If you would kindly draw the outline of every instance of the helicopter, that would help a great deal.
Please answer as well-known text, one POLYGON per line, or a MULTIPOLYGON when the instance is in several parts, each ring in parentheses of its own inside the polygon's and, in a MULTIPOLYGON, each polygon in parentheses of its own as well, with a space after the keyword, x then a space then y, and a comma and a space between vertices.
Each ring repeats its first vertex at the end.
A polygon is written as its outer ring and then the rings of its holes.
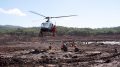
POLYGON ((59 16, 55 17, 45 16, 36 12, 32 11, 28 11, 34 14, 38 15, 45 18, 43 19, 46 19, 46 22, 41 23, 40 32, 39 31, 39 36, 42 36, 43 38, 43 32, 47 32, 45 33, 49 32, 52 33, 52 36, 55 37, 56 29, 56 25, 49 21, 51 20, 49 19, 56 18, 69 17, 73 16, 77 16, 78 15, 73 15, 63 16, 59 16))

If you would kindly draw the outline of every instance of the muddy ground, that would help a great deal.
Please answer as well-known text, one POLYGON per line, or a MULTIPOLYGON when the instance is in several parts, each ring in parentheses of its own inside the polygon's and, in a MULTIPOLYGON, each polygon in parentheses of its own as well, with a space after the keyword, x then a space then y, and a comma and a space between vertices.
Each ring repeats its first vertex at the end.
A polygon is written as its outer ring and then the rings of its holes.
POLYGON ((28 37, 20 37, 12 36, 5 35, 7 36, 1 36, 0 41, 0 67, 120 67, 120 56, 119 58, 120 52, 119 37, 115 38, 116 37, 108 38, 109 36, 105 38, 103 37, 98 38, 90 37, 82 38, 84 37, 72 37, 68 36, 60 37, 47 37, 43 38, 33 37, 32 38, 28 37), (101 40, 103 38, 104 41, 108 40, 112 41, 116 41, 119 43, 115 44, 109 44, 101 43, 101 40), (67 44, 68 49, 69 50, 65 52, 61 50, 61 46, 63 43, 63 42, 67 44), (76 45, 79 50, 80 51, 75 52, 74 49, 76 49, 72 46, 70 45, 76 45), (52 47, 52 49, 49 49, 50 44, 52 47), (89 42, 90 40, 90 43, 85 43, 88 42, 89 42), (97 41, 94 40, 96 39, 97 41), (98 42, 99 40, 100 42, 98 42), (91 42, 92 41, 94 42, 91 42))

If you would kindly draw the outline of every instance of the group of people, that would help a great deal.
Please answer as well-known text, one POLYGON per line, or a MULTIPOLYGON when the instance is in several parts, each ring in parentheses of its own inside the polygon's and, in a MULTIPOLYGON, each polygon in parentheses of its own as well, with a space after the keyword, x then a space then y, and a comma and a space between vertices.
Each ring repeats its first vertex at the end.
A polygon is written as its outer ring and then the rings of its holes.
MULTIPOLYGON (((61 50, 65 52, 69 51, 68 50, 68 44, 67 44, 64 42, 61 46, 61 50)), ((79 47, 78 49, 77 45, 73 44, 70 46, 74 48, 74 52, 78 52, 79 51, 79 47)), ((48 46, 49 50, 53 49, 52 48, 52 46, 50 42, 49 48, 48 46)))
MULTIPOLYGON (((63 43, 61 47, 61 50, 65 52, 69 51, 68 50, 68 47, 66 43, 63 43)), ((79 51, 79 47, 78 49, 77 45, 76 46, 75 44, 71 46, 74 47, 74 52, 78 52, 79 51)))

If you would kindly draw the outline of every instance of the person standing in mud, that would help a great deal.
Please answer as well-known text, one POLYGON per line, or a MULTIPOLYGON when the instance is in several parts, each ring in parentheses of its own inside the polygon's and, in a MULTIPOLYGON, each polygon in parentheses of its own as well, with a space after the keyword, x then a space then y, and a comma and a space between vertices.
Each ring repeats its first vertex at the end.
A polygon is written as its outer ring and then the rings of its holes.
POLYGON ((114 49, 114 52, 117 53, 118 53, 118 51, 115 47, 114 49))
POLYGON ((62 47, 61 45, 61 50, 65 52, 69 51, 68 50, 66 43, 63 43, 62 47))
POLYGON ((71 47, 74 47, 75 45, 74 40, 71 44, 71 47))
POLYGON ((50 45, 48 47, 49 50, 53 49, 52 48, 52 43, 50 43, 50 45))
POLYGON ((49 50, 53 49, 52 48, 51 44, 50 46, 49 44, 49 50))
POLYGON ((79 50, 79 49, 76 44, 74 47, 74 52, 78 52, 79 50))

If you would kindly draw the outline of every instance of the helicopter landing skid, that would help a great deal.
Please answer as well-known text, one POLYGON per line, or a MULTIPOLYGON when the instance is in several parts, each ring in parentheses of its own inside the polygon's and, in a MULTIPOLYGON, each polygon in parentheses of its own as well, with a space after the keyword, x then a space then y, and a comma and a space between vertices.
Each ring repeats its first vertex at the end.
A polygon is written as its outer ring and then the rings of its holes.
POLYGON ((50 32, 40 32, 39 35, 39 37, 49 37, 53 36, 54 38, 55 34, 56 33, 50 32))

